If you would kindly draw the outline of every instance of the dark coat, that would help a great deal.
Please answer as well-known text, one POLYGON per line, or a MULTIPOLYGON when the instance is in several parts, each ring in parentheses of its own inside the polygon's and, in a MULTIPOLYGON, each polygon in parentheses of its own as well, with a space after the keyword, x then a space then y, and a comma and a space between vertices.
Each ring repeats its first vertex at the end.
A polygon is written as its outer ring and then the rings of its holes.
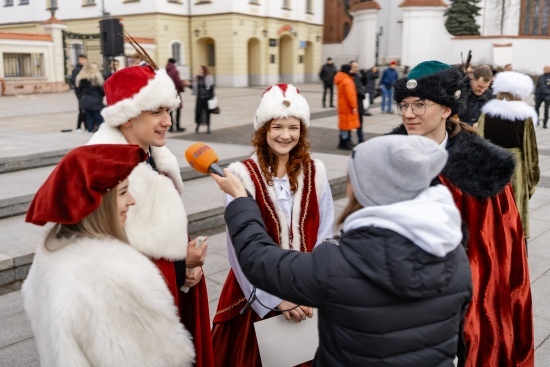
POLYGON ((324 83, 333 84, 333 79, 337 72, 336 68, 334 64, 328 65, 330 64, 324 64, 321 69, 319 73, 320 78, 324 83))
POLYGON ((362 74, 362 81, 365 88, 366 93, 370 93, 371 103, 375 95, 376 79, 380 78, 379 77, 379 71, 373 72, 372 69, 368 69, 370 70, 363 71, 362 74))
POLYGON ((105 107, 103 103, 104 90, 103 86, 92 86, 88 79, 81 79, 78 87, 76 88, 79 92, 81 96, 79 99, 79 105, 80 109, 84 110, 95 111, 100 111, 105 107))
POLYGON ((466 105, 462 112, 459 115, 460 121, 465 123, 471 126, 476 123, 477 123, 481 114, 481 109, 487 102, 493 98, 492 95, 493 91, 491 89, 487 89, 482 95, 478 96, 473 93, 469 94, 466 101, 466 105))
POLYGON ((452 366, 457 347, 459 325, 469 302, 471 290, 469 266, 464 249, 460 246, 443 258, 433 256, 420 249, 409 240, 389 230, 372 227, 360 227, 343 234, 338 245, 331 242, 322 243, 311 254, 279 249, 266 232, 257 204, 250 197, 233 200, 226 208, 225 218, 241 266, 248 279, 259 288, 284 299, 300 304, 318 308, 319 349, 316 354, 314 366, 346 367, 411 366, 452 366))
POLYGON ((397 70, 388 67, 388 68, 384 69, 379 84, 382 85, 386 86, 387 88, 391 88, 394 83, 398 80, 398 74, 397 70))
POLYGON ((539 76, 536 86, 535 91, 535 96, 544 98, 550 96, 550 73, 546 73, 539 76))
POLYGON ((363 101, 365 98, 365 90, 362 81, 361 74, 359 73, 355 73, 357 74, 352 74, 356 88, 357 94, 357 98, 359 102, 363 101))
POLYGON ((168 62, 166 66, 166 70, 169 77, 171 78, 175 85, 177 92, 180 93, 184 92, 184 87, 179 75, 179 73, 174 63, 168 62))

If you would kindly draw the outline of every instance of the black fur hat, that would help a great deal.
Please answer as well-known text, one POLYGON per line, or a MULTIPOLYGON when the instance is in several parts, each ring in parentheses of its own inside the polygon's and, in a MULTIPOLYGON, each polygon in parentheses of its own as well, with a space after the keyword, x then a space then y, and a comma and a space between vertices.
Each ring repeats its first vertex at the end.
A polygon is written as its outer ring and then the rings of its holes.
POLYGON ((467 96, 470 92, 470 86, 469 79, 456 67, 436 61, 427 61, 419 64, 412 69, 406 77, 400 79, 394 83, 394 100, 399 103, 405 98, 412 96, 430 100, 448 107, 452 110, 451 116, 463 111, 467 96))

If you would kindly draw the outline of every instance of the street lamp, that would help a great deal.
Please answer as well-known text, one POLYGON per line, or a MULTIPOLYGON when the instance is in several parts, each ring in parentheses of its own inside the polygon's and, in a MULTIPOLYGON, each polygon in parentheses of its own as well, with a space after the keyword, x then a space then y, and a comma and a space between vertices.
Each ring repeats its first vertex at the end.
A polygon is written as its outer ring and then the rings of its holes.
POLYGON ((58 8, 55 4, 52 3, 52 4, 49 9, 48 7, 46 10, 49 10, 51 14, 52 19, 53 18, 55 17, 55 13, 58 8))

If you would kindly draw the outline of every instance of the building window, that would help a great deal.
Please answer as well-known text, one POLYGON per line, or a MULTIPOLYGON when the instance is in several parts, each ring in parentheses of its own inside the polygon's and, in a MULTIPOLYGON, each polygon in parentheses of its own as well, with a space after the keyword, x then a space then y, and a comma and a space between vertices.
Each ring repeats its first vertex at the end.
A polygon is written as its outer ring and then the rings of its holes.
POLYGON ((171 47, 171 51, 172 59, 173 57, 176 61, 177 65, 182 65, 182 44, 179 42, 174 42, 171 47))
POLYGON ((95 0, 83 0, 83 6, 88 6, 95 5, 95 0))
POLYGON ((43 62, 43 54, 39 53, 4 53, 3 59, 4 61, 4 69, 5 77, 44 77, 42 68, 43 62))
POLYGON ((215 60, 215 49, 214 44, 208 44, 206 45, 207 57, 207 66, 212 66, 212 67, 216 65, 215 60))
POLYGON ((4 2, 4 6, 13 6, 13 0, 5 0, 4 2))
POLYGON ((250 0, 249 2, 250 4, 259 5, 259 0, 250 0))
POLYGON ((290 0, 283 0, 283 9, 287 10, 291 10, 290 4, 290 0))
POLYGON ((20 0, 19 5, 27 5, 29 4, 29 0, 20 0))
POLYGON ((545 36, 550 35, 549 23, 550 11, 550 2, 546 0, 522 0, 521 8, 520 27, 520 35, 541 35, 545 36))
POLYGON ((311 0, 306 0, 306 13, 313 14, 313 1, 311 0))

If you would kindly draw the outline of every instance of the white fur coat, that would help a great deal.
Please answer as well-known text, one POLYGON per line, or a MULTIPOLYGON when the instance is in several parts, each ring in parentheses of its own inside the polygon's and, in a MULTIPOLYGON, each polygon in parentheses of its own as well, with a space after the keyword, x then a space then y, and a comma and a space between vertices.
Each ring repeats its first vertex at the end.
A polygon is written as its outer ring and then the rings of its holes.
MULTIPOLYGON (((152 155, 159 170, 166 175, 161 175, 156 172, 145 162, 141 163, 134 169, 129 177, 129 190, 137 203, 129 209, 126 227, 126 231, 131 245, 139 251, 149 257, 155 259, 162 258, 173 261, 185 259, 187 251, 187 218, 181 196, 184 188, 177 159, 166 147, 151 147, 152 155)), ((99 130, 90 140, 88 144, 128 144, 120 130, 107 124, 102 124, 99 130)))
POLYGON ((113 367, 137 366, 146 367, 192 366, 195 354, 191 337, 179 321, 173 299, 159 271, 151 261, 128 245, 113 239, 92 239, 86 238, 74 241, 54 251, 47 251, 42 245, 38 248, 29 275, 22 288, 24 305, 36 339, 42 367, 113 367))

